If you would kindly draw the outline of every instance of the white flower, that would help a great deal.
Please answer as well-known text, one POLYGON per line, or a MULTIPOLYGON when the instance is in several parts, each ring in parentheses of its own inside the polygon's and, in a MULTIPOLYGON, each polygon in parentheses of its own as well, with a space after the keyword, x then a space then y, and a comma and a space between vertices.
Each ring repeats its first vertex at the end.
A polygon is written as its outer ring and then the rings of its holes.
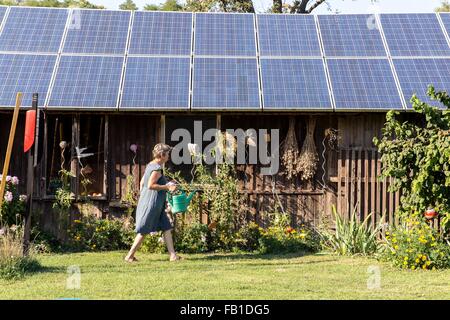
POLYGON ((19 199, 20 199, 21 202, 26 202, 27 200, 27 195, 20 195, 19 199))
POLYGON ((18 185, 19 184, 19 180, 17 176, 13 176, 11 182, 12 180, 12 184, 14 185, 18 185))
POLYGON ((191 156, 195 156, 199 154, 200 153, 199 148, 200 147, 196 144, 188 143, 188 149, 191 155, 191 156))
POLYGON ((6 192, 4 197, 5 201, 9 203, 13 201, 13 195, 10 191, 6 191, 6 192))

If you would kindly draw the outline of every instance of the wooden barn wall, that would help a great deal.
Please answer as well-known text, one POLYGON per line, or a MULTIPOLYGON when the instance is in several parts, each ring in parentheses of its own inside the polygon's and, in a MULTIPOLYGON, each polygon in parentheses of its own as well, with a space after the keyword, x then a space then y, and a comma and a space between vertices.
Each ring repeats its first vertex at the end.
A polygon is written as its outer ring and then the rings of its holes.
MULTIPOLYGON (((21 193, 25 193, 26 189, 27 160, 23 151, 24 139, 25 117, 25 113, 20 112, 18 119, 12 153, 8 173, 10 175, 16 176, 20 179, 19 190, 21 193)), ((6 113, 0 113, 0 166, 1 164, 0 173, 3 169, 9 137, 13 111, 6 113)))
MULTIPOLYGON (((272 210, 277 199, 291 216, 294 225, 306 224, 318 226, 325 219, 330 219, 332 205, 336 206, 340 214, 347 216, 356 208, 359 216, 363 217, 373 211, 378 218, 385 212, 388 220, 395 221, 393 214, 399 205, 400 194, 392 194, 387 191, 390 181, 379 181, 377 177, 381 171, 379 155, 372 141, 374 136, 379 136, 385 120, 385 113, 343 114, 332 114, 315 114, 316 124, 314 139, 319 156, 319 163, 316 174, 312 182, 304 183, 298 180, 288 181, 284 175, 279 173, 274 176, 263 176, 259 165, 241 165, 237 167, 242 193, 251 209, 248 218, 263 225, 267 224, 264 213, 272 210), (324 139, 325 130, 329 128, 338 129, 339 140, 335 148, 331 148, 324 139), (322 156, 325 144, 325 162, 322 156)), ((138 188, 138 183, 151 156, 152 147, 161 140, 161 115, 124 114, 103 115, 107 124, 105 129, 106 139, 104 177, 107 197, 99 208, 104 214, 124 197, 127 190, 126 179, 132 172, 135 177, 135 188, 138 188), (131 144, 138 144, 138 151, 135 159, 136 165, 132 164, 134 154, 129 149, 131 144)), ((220 119, 220 129, 280 129, 280 143, 286 137, 290 116, 295 117, 297 138, 301 148, 306 134, 306 124, 311 114, 261 114, 243 115, 221 114, 220 119)), ((21 177, 21 191, 25 192, 26 171, 27 163, 23 151, 24 114, 20 114, 12 159, 9 173, 21 177)), ((0 113, 0 163, 3 165, 12 115, 12 113, 0 113)), ((36 178, 41 180, 46 177, 38 169, 36 178)), ((49 154, 45 156, 46 161, 50 161, 49 154)), ((48 132, 48 139, 52 139, 52 134, 48 132)))
MULTIPOLYGON (((297 178, 292 181, 288 180, 282 172, 281 162, 279 173, 273 176, 261 175, 261 165, 239 165, 237 168, 240 179, 240 186, 250 210, 249 219, 263 225, 267 225, 266 213, 273 211, 276 205, 281 205, 285 212, 290 214, 293 225, 307 224, 316 226, 320 224, 324 218, 329 217, 331 212, 331 203, 335 202, 335 186, 330 181, 330 176, 337 175, 337 161, 336 154, 327 146, 325 152, 325 164, 322 156, 324 135, 327 128, 337 129, 338 124, 334 115, 317 115, 314 138, 319 158, 319 162, 316 173, 311 182, 306 183, 297 178), (325 173, 322 168, 324 163, 325 173)), ((310 116, 306 115, 271 115, 237 116, 221 115, 221 130, 241 128, 245 130, 250 128, 259 129, 274 129, 280 129, 280 143, 285 139, 288 129, 290 117, 294 117, 296 125, 296 134, 300 150, 306 136, 306 124, 310 116)))
POLYGON ((378 179, 381 173, 382 165, 380 159, 380 155, 373 143, 373 137, 380 137, 382 128, 385 121, 385 114, 377 114, 365 114, 350 116, 340 116, 338 119, 338 125, 341 138, 338 154, 337 199, 337 210, 343 216, 348 217, 355 212, 360 219, 364 219, 368 214, 372 213, 373 217, 372 222, 374 224, 380 220, 384 214, 385 220, 394 223, 396 222, 395 211, 399 208, 400 202, 400 192, 392 193, 388 191, 389 187, 392 181, 389 177, 382 180, 378 179))
POLYGON ((127 176, 133 173, 135 178, 135 188, 139 189, 139 182, 145 170, 146 165, 152 158, 152 150, 155 144, 160 141, 160 116, 134 115, 117 115, 109 116, 108 153, 108 175, 109 179, 108 188, 109 199, 113 201, 120 201, 127 192, 127 176), (138 151, 135 160, 136 165, 133 164, 134 153, 130 152, 130 146, 135 143, 138 147, 138 151))

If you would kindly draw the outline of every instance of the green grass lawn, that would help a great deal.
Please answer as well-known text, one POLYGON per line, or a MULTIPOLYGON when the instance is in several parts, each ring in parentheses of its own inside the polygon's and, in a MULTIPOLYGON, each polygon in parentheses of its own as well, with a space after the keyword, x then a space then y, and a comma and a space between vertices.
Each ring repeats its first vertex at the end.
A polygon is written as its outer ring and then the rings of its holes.
POLYGON ((288 255, 272 256, 228 254, 184 255, 185 260, 170 264, 166 255, 150 254, 139 254, 140 262, 133 264, 128 264, 122 261, 125 252, 109 252, 107 253, 87 253, 40 255, 39 259, 44 268, 41 272, 31 274, 20 280, 12 281, 0 280, 0 299, 66 299, 70 298, 91 299, 401 299, 450 299, 450 271, 406 271, 398 270, 372 259, 340 257, 324 254, 302 256, 288 255), (81 272, 81 285, 79 289, 66 289, 68 275, 67 268, 72 265, 80 266, 81 272), (369 266, 379 266, 381 273, 381 289, 371 289, 367 287, 369 266))

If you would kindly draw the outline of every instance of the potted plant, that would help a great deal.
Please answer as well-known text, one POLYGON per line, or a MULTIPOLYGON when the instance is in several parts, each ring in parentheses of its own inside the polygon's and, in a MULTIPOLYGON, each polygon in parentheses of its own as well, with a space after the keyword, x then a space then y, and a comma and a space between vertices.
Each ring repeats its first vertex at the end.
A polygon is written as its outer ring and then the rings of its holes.
POLYGON ((438 214, 435 210, 434 208, 431 208, 427 209, 424 213, 425 218, 429 220, 436 218, 438 215, 438 214))

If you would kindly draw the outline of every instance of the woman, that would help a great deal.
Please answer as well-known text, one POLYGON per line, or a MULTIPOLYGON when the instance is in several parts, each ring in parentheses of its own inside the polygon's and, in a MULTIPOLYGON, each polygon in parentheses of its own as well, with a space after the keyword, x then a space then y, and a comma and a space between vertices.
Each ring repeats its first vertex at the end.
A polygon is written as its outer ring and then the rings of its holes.
POLYGON ((162 165, 168 161, 171 147, 162 143, 158 143, 153 150, 153 160, 147 166, 140 183, 140 195, 136 212, 136 229, 137 235, 131 248, 124 260, 128 262, 133 262, 137 261, 134 255, 141 245, 146 235, 153 232, 164 231, 164 239, 170 255, 170 261, 174 261, 182 259, 175 252, 173 244, 172 233, 171 235, 172 226, 168 217, 165 211, 166 197, 166 191, 172 192, 176 191, 177 187, 174 183, 168 183, 163 174, 162 165))

